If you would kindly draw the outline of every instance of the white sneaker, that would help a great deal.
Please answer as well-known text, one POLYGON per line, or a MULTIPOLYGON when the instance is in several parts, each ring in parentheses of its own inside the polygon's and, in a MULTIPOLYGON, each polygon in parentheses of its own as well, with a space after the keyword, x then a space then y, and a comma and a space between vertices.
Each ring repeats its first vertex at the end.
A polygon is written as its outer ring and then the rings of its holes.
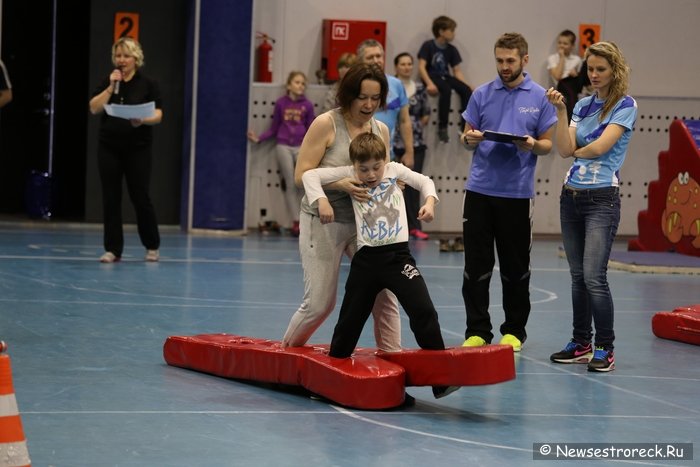
POLYGON ((98 260, 102 263, 112 263, 120 261, 120 257, 118 257, 114 254, 113 253, 108 251, 103 254, 98 260))
POLYGON ((147 250, 147 252, 145 256, 145 261, 150 262, 158 262, 159 260, 159 250, 147 250))

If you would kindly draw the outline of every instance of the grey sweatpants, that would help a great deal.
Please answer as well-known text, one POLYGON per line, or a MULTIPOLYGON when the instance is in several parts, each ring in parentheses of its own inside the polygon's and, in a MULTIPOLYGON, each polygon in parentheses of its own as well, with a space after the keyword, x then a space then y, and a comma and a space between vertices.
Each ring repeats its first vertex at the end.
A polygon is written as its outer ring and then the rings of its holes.
POLYGON ((302 190, 296 187, 294 179, 294 171, 297 158, 299 151, 299 147, 278 144, 276 147, 276 155, 281 177, 284 181, 285 186, 283 193, 285 200, 285 204, 288 211, 289 217, 292 221, 298 220, 302 190))
MULTIPOLYGON (((351 259, 357 249, 355 223, 334 223, 322 225, 318 217, 302 212, 300 216, 300 235, 299 240, 301 261, 304 272, 304 295, 301 305, 292 317, 282 341, 283 346, 303 346, 315 331, 331 313, 336 303, 337 289, 341 260, 344 253, 351 259)), ((378 349, 390 352, 401 350, 401 327, 397 300, 393 293, 384 290, 378 294, 372 310, 376 345, 378 349)))

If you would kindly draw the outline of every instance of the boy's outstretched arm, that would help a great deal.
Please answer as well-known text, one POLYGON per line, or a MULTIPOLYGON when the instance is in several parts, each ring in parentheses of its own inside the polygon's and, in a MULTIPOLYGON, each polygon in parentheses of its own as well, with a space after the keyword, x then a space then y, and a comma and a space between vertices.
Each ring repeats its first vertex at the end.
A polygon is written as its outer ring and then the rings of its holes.
POLYGON ((436 199, 432 196, 427 196, 425 203, 419 210, 418 215, 418 220, 425 222, 431 222, 434 218, 434 207, 436 199))
POLYGON ((318 199, 318 205, 319 217, 321 224, 326 224, 334 222, 334 212, 332 206, 326 197, 318 199))

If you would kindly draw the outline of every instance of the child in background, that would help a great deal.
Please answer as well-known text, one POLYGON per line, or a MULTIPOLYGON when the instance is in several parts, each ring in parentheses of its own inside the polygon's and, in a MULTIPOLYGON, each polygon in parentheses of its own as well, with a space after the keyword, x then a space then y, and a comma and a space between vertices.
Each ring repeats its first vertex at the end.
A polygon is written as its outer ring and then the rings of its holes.
POLYGON ((438 108, 438 137, 441 142, 445 143, 449 142, 447 127, 451 96, 451 90, 454 89, 460 98, 461 104, 461 109, 465 109, 472 92, 465 79, 459 66, 462 61, 461 56, 457 48, 450 43, 454 40, 457 23, 452 19, 446 16, 439 16, 433 20, 432 30, 434 38, 423 43, 418 53, 420 75, 426 87, 428 94, 432 96, 439 95, 438 108))
POLYGON ((547 67, 554 86, 561 80, 568 77, 577 77, 579 73, 582 61, 581 57, 573 53, 572 54, 576 40, 576 34, 569 30, 564 30, 559 35, 557 39, 557 53, 553 54, 548 57, 548 63, 547 67))
MULTIPOLYGON (((428 103, 428 98, 424 84, 413 80, 414 63, 411 54, 404 52, 397 55, 394 60, 396 76, 403 84, 409 100, 409 112, 413 133, 414 160, 412 169, 416 172, 422 173, 426 151, 426 146, 423 140, 423 128, 428 124, 430 113, 430 107, 428 103)), ((411 187, 406 187, 404 194, 406 202, 406 207, 410 237, 422 240, 429 240, 429 235, 422 231, 422 226, 417 217, 419 209, 419 193, 411 187)), ((400 135, 396 134, 393 141, 395 155, 399 161, 405 152, 404 142, 400 135)))
POLYGON ((346 52, 339 57, 337 64, 337 69, 339 78, 327 92, 324 101, 322 113, 326 112, 337 107, 336 97, 340 81, 348 70, 352 64, 354 64, 357 59, 356 55, 352 53, 346 52))
MULTIPOLYGON (((378 293, 386 288, 394 293, 409 316, 411 328, 420 348, 439 351, 445 348, 436 311, 430 297, 424 280, 408 247, 408 234, 405 205, 401 188, 396 184, 399 179, 421 191, 426 203, 419 209, 418 217, 427 222, 433 221, 434 205, 438 201, 433 180, 398 163, 387 162, 387 149, 380 136, 365 132, 352 140, 348 150, 352 166, 313 169, 305 172, 302 178, 309 203, 317 202, 321 224, 333 223, 334 212, 323 190, 323 185, 347 178, 355 178, 368 189, 369 200, 360 202, 353 198, 353 205, 357 229, 358 250, 353 257, 338 321, 334 330, 329 355, 335 358, 349 358, 354 350, 378 293)), ((433 386, 433 393, 436 398, 441 398, 454 391, 458 387, 433 386)))
POLYGON ((277 160, 282 180, 282 189, 288 211, 293 221, 291 228, 291 234, 298 237, 299 233, 300 192, 296 187, 294 180, 294 168, 301 144, 308 128, 315 117, 312 103, 305 97, 306 77, 302 71, 291 71, 288 77, 286 86, 287 94, 278 99, 275 104, 271 127, 258 136, 252 131, 248 131, 247 135, 249 140, 257 144, 271 138, 276 138, 276 148, 277 160))
POLYGON ((548 61, 547 68, 549 72, 552 86, 561 92, 565 99, 568 120, 572 114, 574 105, 578 99, 578 95, 582 87, 581 81, 579 78, 579 71, 581 70, 582 60, 577 54, 573 53, 576 40, 576 36, 571 30, 564 30, 559 35, 557 39, 557 53, 553 54, 548 57, 548 61))

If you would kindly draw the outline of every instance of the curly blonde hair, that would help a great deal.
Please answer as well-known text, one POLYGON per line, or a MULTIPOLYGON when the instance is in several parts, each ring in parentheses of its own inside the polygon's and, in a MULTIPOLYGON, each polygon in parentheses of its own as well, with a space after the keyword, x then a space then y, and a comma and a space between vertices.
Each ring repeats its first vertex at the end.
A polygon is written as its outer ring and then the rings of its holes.
POLYGON ((116 58, 117 48, 121 47, 124 53, 134 57, 136 68, 141 68, 144 64, 144 54, 141 45, 137 41, 130 37, 121 37, 112 45, 112 62, 116 67, 116 58))
POLYGON ((584 60, 586 60, 592 55, 600 57, 604 59, 610 64, 612 71, 612 77, 608 95, 603 106, 600 116, 602 122, 606 115, 610 113, 619 100, 627 94, 629 83, 630 69, 626 62, 621 50, 615 43, 602 41, 589 46, 586 50, 584 60))

